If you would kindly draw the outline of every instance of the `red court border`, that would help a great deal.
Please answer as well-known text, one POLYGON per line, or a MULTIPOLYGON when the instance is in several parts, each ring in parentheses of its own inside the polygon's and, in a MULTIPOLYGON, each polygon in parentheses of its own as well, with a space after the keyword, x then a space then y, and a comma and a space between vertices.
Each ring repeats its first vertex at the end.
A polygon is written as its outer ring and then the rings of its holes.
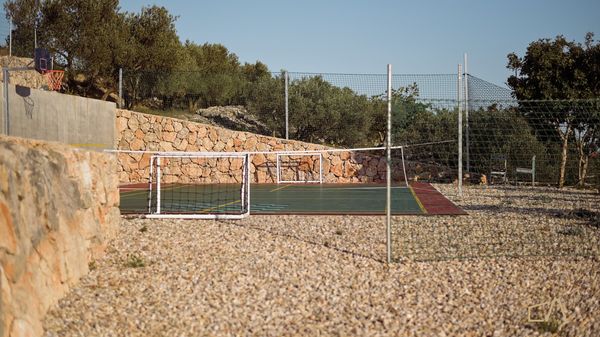
POLYGON ((468 213, 461 209, 436 189, 430 183, 418 182, 414 182, 410 184, 414 193, 426 211, 428 215, 467 215, 468 213))

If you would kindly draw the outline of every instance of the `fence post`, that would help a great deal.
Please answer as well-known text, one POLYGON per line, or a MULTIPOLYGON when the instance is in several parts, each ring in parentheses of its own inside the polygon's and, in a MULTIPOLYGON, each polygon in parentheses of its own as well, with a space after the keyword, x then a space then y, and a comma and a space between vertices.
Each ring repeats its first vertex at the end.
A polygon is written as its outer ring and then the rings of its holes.
POLYGON ((118 107, 122 109, 123 107, 123 94, 122 87, 123 77, 123 73, 122 68, 119 68, 119 84, 118 82, 119 98, 118 107))
POLYGON ((464 96, 465 118, 465 144, 466 142, 465 151, 466 169, 467 173, 471 173, 470 166, 470 146, 469 133, 470 129, 469 122, 469 106, 468 83, 468 65, 467 52, 464 55, 464 96))
POLYGON ((9 18, 9 57, 13 56, 12 55, 12 18, 9 18))
POLYGON ((392 91, 392 65, 388 63, 387 68, 387 125, 386 148, 387 157, 386 164, 386 236, 387 262, 392 263, 391 232, 391 145, 391 129, 392 91))
POLYGON ((4 118, 4 123, 3 127, 5 135, 10 135, 10 124, 9 97, 9 69, 5 67, 2 68, 3 78, 3 96, 4 102, 3 106, 4 118))
POLYGON ((460 63, 458 66, 458 78, 457 95, 458 100, 457 104, 458 108, 458 182, 457 180, 458 188, 458 192, 459 196, 462 196, 462 163, 463 158, 462 147, 462 101, 461 103, 462 97, 462 66, 460 63))
POLYGON ((285 140, 289 139, 289 88, 288 90, 289 80, 288 73, 285 69, 284 74, 284 82, 285 90, 284 88, 285 94, 285 140))

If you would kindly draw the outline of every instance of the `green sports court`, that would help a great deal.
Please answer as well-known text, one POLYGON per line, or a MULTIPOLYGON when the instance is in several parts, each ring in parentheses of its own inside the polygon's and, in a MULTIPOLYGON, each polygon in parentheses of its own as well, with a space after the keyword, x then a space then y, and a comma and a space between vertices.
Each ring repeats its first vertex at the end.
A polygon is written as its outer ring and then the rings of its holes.
MULTIPOLYGON (((279 215, 288 214, 311 215, 384 215, 386 202, 386 186, 382 184, 251 184, 250 189, 250 214, 279 215)), ((213 184, 191 185, 178 184, 180 185, 165 185, 161 190, 160 199, 162 213, 197 213, 225 213, 233 212, 241 206, 239 184, 213 184)), ((391 186, 391 207, 393 215, 455 215, 467 214, 428 183, 415 182, 407 186, 391 186)), ((150 191, 150 184, 128 184, 121 186, 121 210, 123 214, 148 214, 150 205, 156 204, 156 191, 150 191)))

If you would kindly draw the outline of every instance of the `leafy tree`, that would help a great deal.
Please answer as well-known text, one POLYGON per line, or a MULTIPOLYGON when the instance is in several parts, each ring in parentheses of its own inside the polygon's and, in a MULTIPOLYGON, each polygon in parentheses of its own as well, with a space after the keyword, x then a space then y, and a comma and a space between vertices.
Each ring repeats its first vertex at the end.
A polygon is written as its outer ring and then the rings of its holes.
POLYGON ((54 61, 55 65, 67 71, 66 78, 67 84, 72 91, 77 91, 85 95, 89 95, 98 81, 104 82, 104 86, 116 87, 115 75, 116 71, 115 64, 121 56, 122 52, 119 47, 123 42, 123 34, 119 33, 123 23, 123 17, 119 14, 118 0, 59 0, 55 1, 44 1, 41 5, 40 32, 37 36, 41 46, 47 48, 55 54, 54 61))
MULTIPOLYGON (((38 4, 39 0, 9 0, 4 3, 4 7, 7 19, 12 20, 13 24, 12 41, 12 51, 13 55, 23 57, 32 57, 34 50, 34 43, 35 39, 34 35, 35 29, 39 24, 39 11, 40 7, 38 4)), ((37 33, 41 35, 45 33, 41 32, 37 33)))
POLYGON ((246 100, 246 107, 249 113, 255 116, 272 131, 272 136, 281 137, 285 137, 285 116, 284 87, 284 80, 282 75, 271 77, 270 75, 257 77, 255 81, 247 87, 246 100))
MULTIPOLYGON (((512 89, 516 98, 520 100, 565 100, 597 98, 600 94, 600 67, 598 63, 598 58, 600 45, 593 42, 593 33, 587 33, 585 44, 568 41, 562 36, 557 36, 554 40, 544 39, 532 42, 528 47, 525 55, 522 59, 513 53, 508 55, 508 68, 515 71, 515 75, 508 77, 508 84, 512 89)), ((536 123, 544 122, 546 127, 554 129, 561 143, 561 162, 558 183, 559 188, 564 186, 569 140, 574 136, 585 134, 599 126, 586 122, 582 112, 574 111, 571 106, 564 102, 547 102, 545 111, 537 111, 535 115, 525 115, 536 119, 536 123), (589 130, 582 133, 582 129, 589 130), (579 128, 580 132, 574 133, 579 128)), ((585 170, 581 169, 580 184, 585 180, 585 170)), ((589 157, 590 151, 583 151, 581 155, 589 157)), ((584 141, 588 144, 594 141, 588 138, 584 141)), ((586 161, 580 160, 581 164, 586 161)))
POLYGON ((237 57, 234 53, 230 53, 223 45, 206 43, 201 46, 187 40, 184 47, 195 66, 191 70, 194 84, 188 93, 189 108, 191 112, 195 111, 199 106, 205 107, 217 105, 230 104, 240 102, 235 98, 241 89, 242 83, 240 72, 240 65, 237 57))
POLYGON ((357 94, 349 88, 339 88, 326 81, 319 75, 292 81, 290 88, 289 102, 290 108, 290 131, 292 138, 309 142, 319 142, 333 145, 352 146, 366 142, 365 137, 368 133, 370 125, 369 114, 371 110, 371 103, 366 96, 357 94))
MULTIPOLYGON (((116 91, 118 70, 122 67, 129 69, 169 70, 174 68, 176 51, 180 44, 174 25, 175 19, 164 7, 155 6, 143 8, 140 13, 124 13, 120 11, 118 0, 60 0, 46 1, 22 0, 10 0, 5 3, 6 14, 13 19, 16 53, 31 57, 33 50, 33 25, 38 27, 38 46, 46 48, 54 55, 55 66, 66 71, 65 81, 69 91, 87 96, 97 96, 105 99, 116 91), (18 50, 23 46, 31 46, 31 50, 18 50)), ((133 89, 133 103, 142 83, 141 78, 131 78, 129 84, 133 89)))
POLYGON ((173 78, 166 79, 173 70, 181 69, 183 65, 187 65, 191 62, 182 48, 174 26, 176 18, 163 7, 152 6, 143 8, 139 13, 125 13, 124 18, 125 39, 123 56, 118 65, 126 70, 124 82, 128 93, 127 102, 127 108, 131 109, 136 105, 140 97, 146 97, 155 95, 170 95, 176 90, 175 83, 180 83, 186 79, 177 80, 173 78), (167 87, 169 80, 173 85, 167 87))
POLYGON ((456 126, 456 121, 458 114, 456 109, 450 110, 446 107, 434 106, 419 100, 419 89, 415 83, 406 87, 393 90, 392 95, 392 141, 394 145, 411 145, 404 150, 405 158, 410 161, 416 161, 423 164, 430 163, 444 164, 451 167, 456 167, 456 142, 451 141, 458 137, 456 126), (432 142, 441 142, 433 145, 418 145, 432 142))

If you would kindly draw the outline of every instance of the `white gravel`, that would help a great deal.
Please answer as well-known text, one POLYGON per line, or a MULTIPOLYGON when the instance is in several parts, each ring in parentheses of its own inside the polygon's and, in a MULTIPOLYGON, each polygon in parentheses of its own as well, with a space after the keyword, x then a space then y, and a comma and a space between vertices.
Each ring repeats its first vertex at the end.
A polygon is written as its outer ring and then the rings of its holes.
POLYGON ((439 185, 441 189, 469 212, 469 216, 406 216, 394 218, 394 253, 399 262, 391 265, 380 262, 385 256, 384 217, 253 216, 241 221, 200 221, 123 219, 119 237, 109 246, 106 258, 96 261, 89 275, 48 313, 45 322, 46 336, 339 336, 405 335, 410 336, 523 336, 552 335, 552 330, 566 336, 600 336, 600 267, 599 254, 600 230, 592 215, 599 212, 600 195, 575 191, 557 193, 548 189, 466 187, 462 200, 453 195, 452 186, 439 185), (550 323, 528 323, 528 307, 548 301, 565 307, 564 315, 554 309, 550 323))

